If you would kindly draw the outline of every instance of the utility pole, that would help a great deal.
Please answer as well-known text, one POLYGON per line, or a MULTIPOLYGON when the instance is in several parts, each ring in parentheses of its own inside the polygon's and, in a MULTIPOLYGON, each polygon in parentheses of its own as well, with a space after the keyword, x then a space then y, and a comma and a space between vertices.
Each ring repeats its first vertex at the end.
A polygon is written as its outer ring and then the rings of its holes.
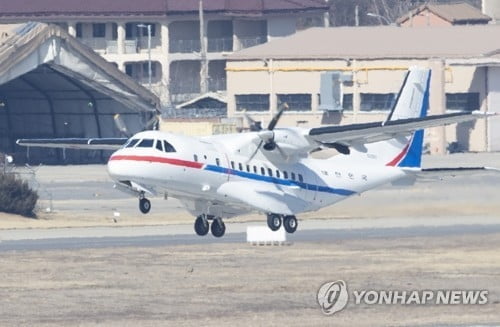
POLYGON ((207 52, 205 36, 204 11, 203 13, 203 0, 199 0, 199 12, 200 34, 200 55, 201 59, 200 68, 200 94, 204 94, 208 92, 208 69, 207 52))

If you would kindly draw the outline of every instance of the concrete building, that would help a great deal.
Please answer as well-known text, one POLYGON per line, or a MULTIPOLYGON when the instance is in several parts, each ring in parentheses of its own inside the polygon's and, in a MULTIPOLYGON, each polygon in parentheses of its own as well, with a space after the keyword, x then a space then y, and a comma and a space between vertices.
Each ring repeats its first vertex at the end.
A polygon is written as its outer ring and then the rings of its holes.
MULTIPOLYGON (((280 124, 286 126, 318 126, 324 124, 342 124, 381 121, 386 117, 398 92, 407 68, 414 65, 430 67, 433 71, 430 96, 430 114, 439 114, 449 111, 460 110, 500 111, 500 38, 500 26, 491 25, 429 28, 400 28, 391 26, 371 27, 313 28, 282 39, 241 51, 230 56, 227 64, 228 78, 228 117, 239 117, 244 109, 254 118, 267 123, 276 111, 280 102, 288 102, 290 109, 283 116, 280 124), (321 110, 320 86, 322 77, 326 73, 335 73, 342 87, 342 110, 331 109, 321 110)), ((452 150, 487 151, 500 151, 500 118, 494 117, 486 120, 432 129, 427 132, 426 143, 432 153, 444 153, 450 146, 452 150)))
POLYGON ((488 24, 491 19, 491 17, 482 13, 481 10, 467 3, 426 4, 419 6, 407 14, 399 18, 396 22, 399 26, 406 27, 439 26, 488 24))
POLYGON ((329 8, 324 0, 181 0, 149 0, 145 2, 128 0, 116 1, 90 0, 39 0, 34 2, 18 1, 1 1, 0 6, 0 23, 35 21, 57 23, 75 37, 142 84, 148 86, 150 77, 152 91, 159 97, 164 105, 182 103, 204 93, 226 90, 226 75, 225 71, 226 55, 238 50, 290 35, 303 26, 323 24, 323 15, 329 8), (200 3, 202 3, 203 20, 200 25, 200 3))

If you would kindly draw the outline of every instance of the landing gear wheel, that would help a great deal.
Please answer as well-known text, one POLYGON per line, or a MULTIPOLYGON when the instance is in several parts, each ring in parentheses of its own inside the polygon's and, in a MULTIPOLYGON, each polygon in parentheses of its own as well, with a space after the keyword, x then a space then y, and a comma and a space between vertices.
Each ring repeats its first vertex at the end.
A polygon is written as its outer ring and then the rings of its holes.
POLYGON ((203 215, 201 215, 197 217, 194 224, 194 228, 197 235, 201 236, 205 236, 208 233, 209 229, 209 224, 207 218, 203 215))
POLYGON ((287 233, 294 233, 296 230, 298 226, 298 224, 297 220, 295 216, 285 216, 283 224, 285 229, 287 233))
POLYGON ((146 214, 150 211, 151 207, 151 203, 148 199, 144 198, 143 198, 139 200, 139 207, 140 211, 144 214, 146 214))
POLYGON ((219 217, 214 219, 211 225, 211 231, 213 236, 218 238, 223 236, 225 233, 225 225, 221 218, 220 219, 219 217))
POLYGON ((267 219, 268 226, 272 231, 276 231, 280 228, 282 224, 282 220, 280 215, 274 214, 268 214, 267 219))

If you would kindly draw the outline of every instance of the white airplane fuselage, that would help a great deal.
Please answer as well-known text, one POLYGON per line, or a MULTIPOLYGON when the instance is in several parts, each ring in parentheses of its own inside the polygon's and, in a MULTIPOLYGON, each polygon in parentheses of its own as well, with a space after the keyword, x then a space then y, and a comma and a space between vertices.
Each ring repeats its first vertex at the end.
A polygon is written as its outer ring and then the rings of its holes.
MULTIPOLYGON (((288 162, 283 160, 269 161, 262 155, 251 158, 248 151, 229 149, 215 139, 206 139, 153 131, 138 133, 131 139, 140 139, 133 147, 125 147, 113 153, 108 163, 108 170, 111 177, 118 185, 125 183, 134 182, 147 193, 166 193, 172 197, 180 199, 194 215, 209 214, 226 218, 252 211, 281 214, 285 215, 317 210, 323 207, 331 205, 352 195, 358 194, 405 176, 404 172, 396 167, 372 166, 350 160, 347 156, 339 155, 330 159, 296 158, 288 162), (259 207, 253 207, 246 201, 238 201, 234 191, 249 197, 256 193, 271 195, 280 205, 270 200, 268 206, 259 202, 259 207), (154 145, 164 141, 170 143, 175 151, 165 152, 154 145), (153 145, 146 147, 136 146, 144 139, 153 140, 153 145), (291 203, 287 203, 287 196, 290 196, 291 203)), ((225 139, 249 138, 248 134, 225 135, 225 139)))

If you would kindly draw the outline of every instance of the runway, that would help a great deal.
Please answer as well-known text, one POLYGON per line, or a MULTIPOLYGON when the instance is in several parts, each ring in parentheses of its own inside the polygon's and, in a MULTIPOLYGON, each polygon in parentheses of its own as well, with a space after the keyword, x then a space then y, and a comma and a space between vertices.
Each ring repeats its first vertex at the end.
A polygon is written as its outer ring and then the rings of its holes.
MULTIPOLYGON (((263 225, 256 223, 228 223, 228 231, 224 237, 216 238, 210 235, 202 237, 195 235, 191 225, 174 225, 152 226, 74 228, 61 228, 42 230, 31 229, 9 230, 0 231, 0 251, 58 250, 121 247, 155 247, 203 244, 226 243, 246 243, 246 226, 263 225)), ((457 235, 486 235, 500 232, 500 220, 492 217, 459 218, 451 217, 422 217, 416 218, 402 217, 396 218, 362 219, 331 219, 303 221, 299 230, 293 234, 287 234, 287 243, 314 242, 320 242, 324 243, 351 240, 376 239, 394 239, 408 237, 447 237, 457 235)))

